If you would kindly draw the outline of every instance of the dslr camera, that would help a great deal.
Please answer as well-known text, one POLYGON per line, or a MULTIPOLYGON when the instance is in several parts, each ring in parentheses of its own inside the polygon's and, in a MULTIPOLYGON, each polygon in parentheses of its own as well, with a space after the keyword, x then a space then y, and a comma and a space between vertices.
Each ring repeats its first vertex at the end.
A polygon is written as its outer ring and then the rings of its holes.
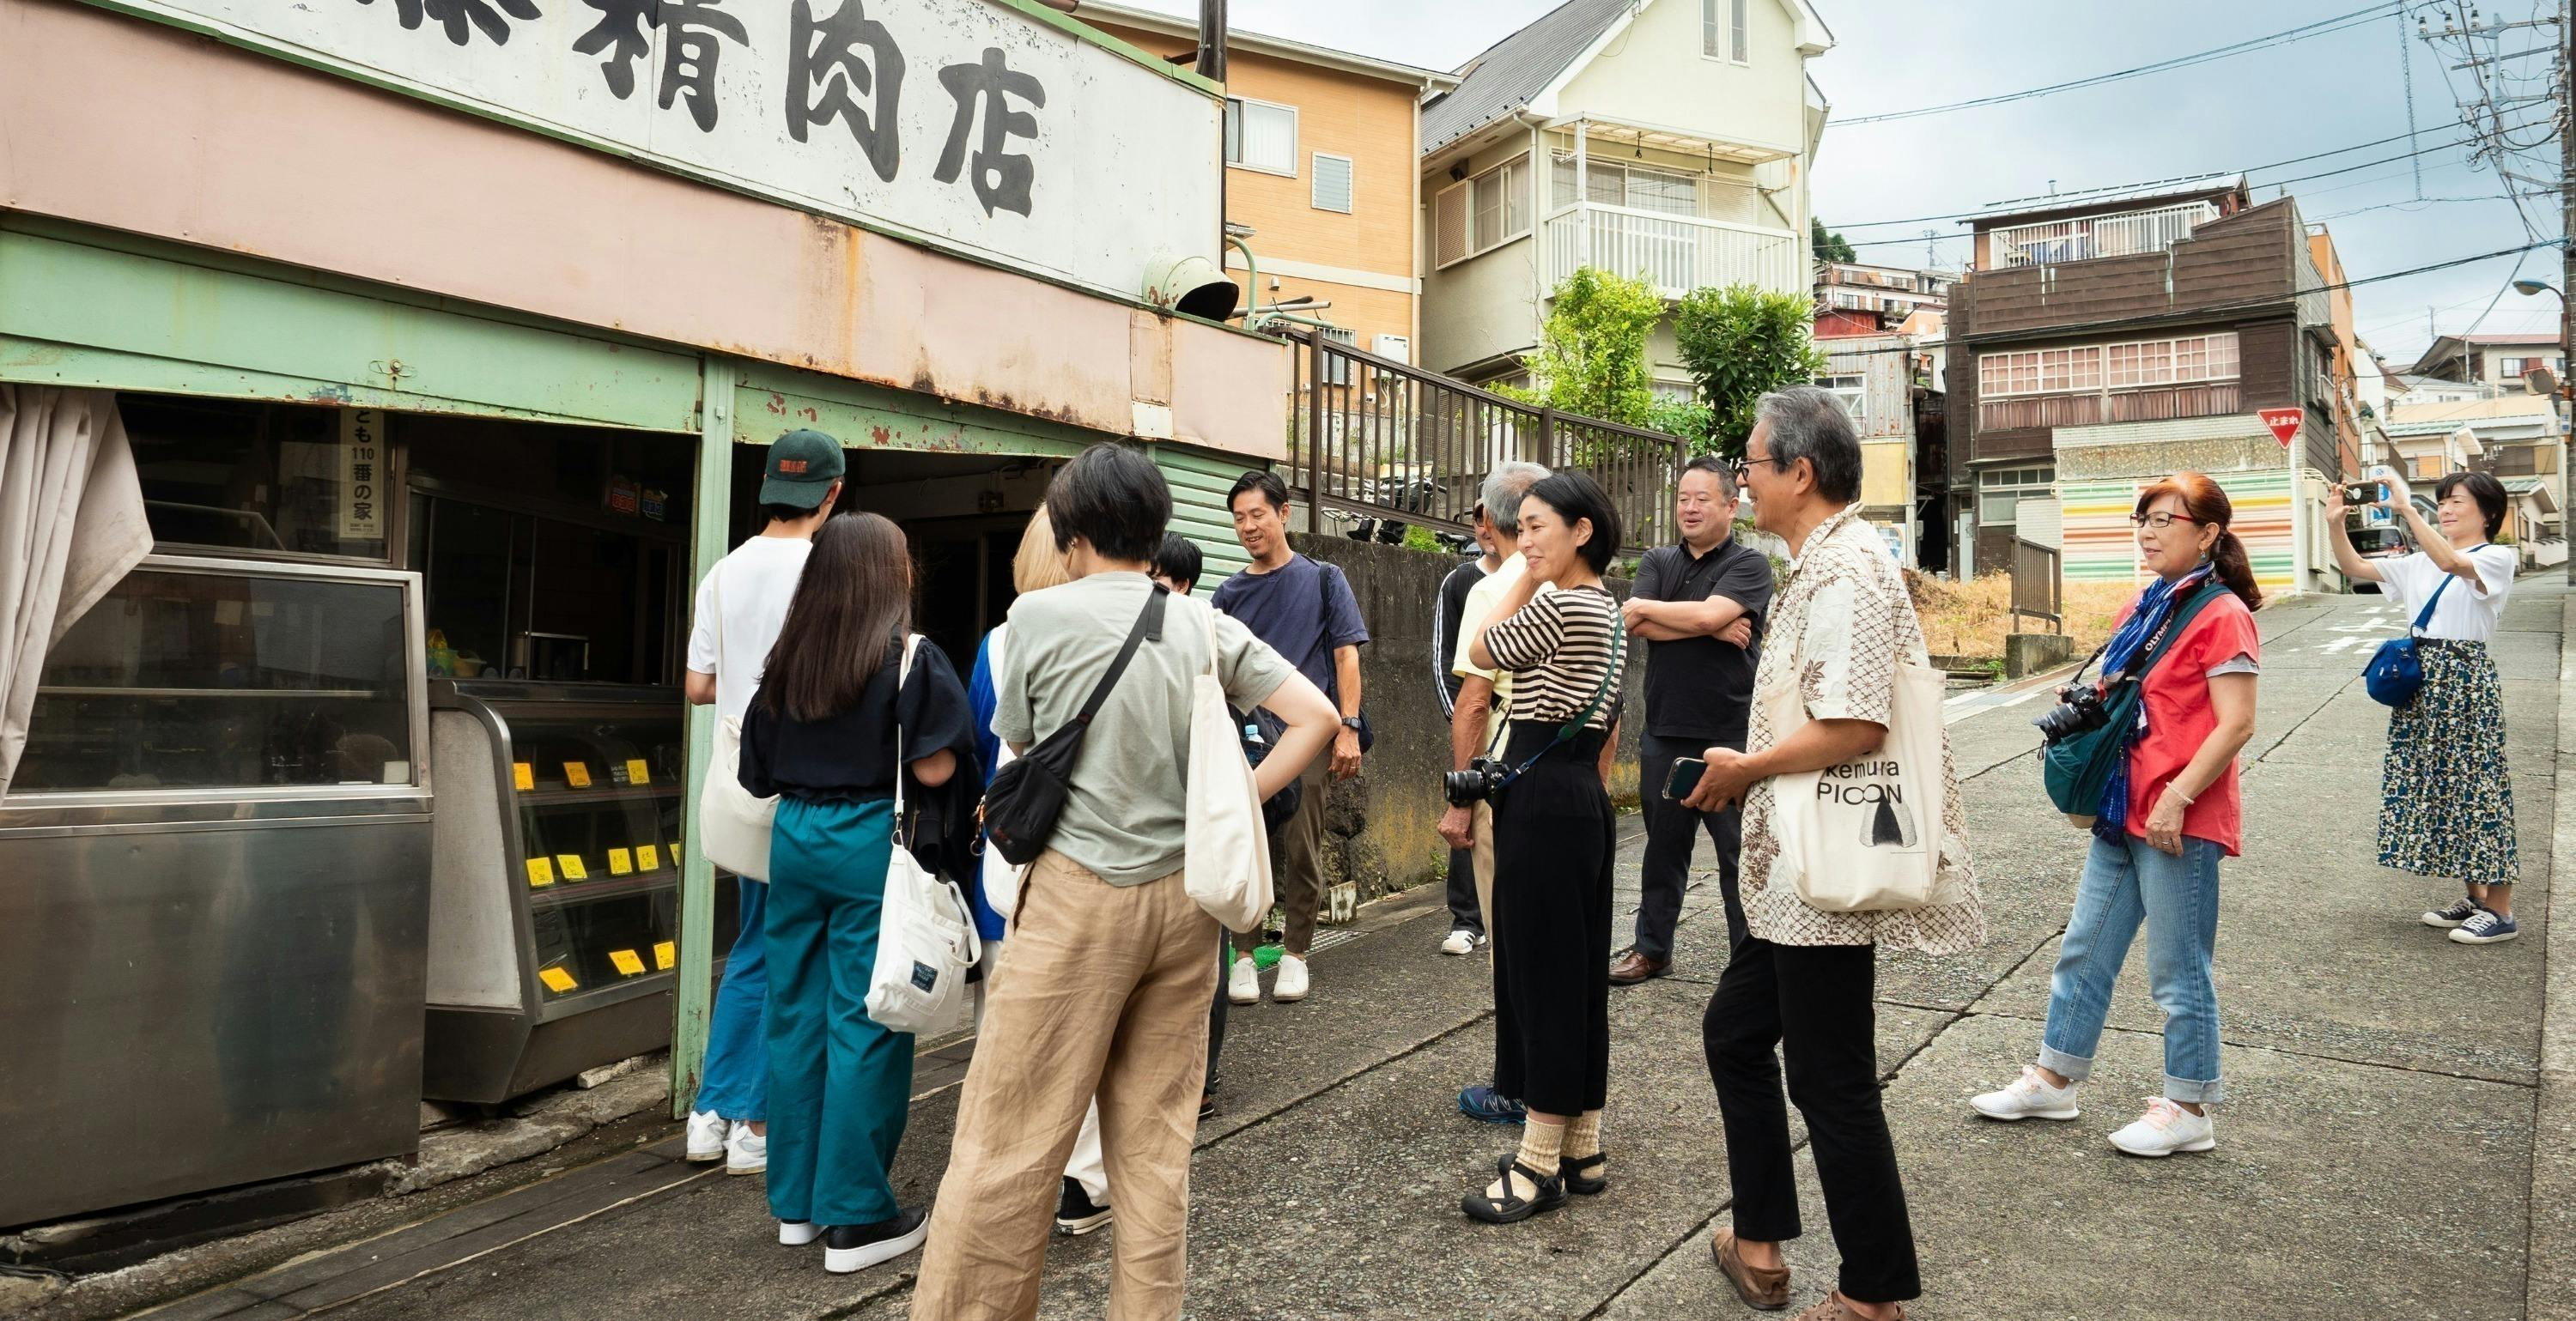
POLYGON ((2090 684, 2076 681, 2057 690, 2058 704, 2031 721, 2041 732, 2046 743, 2053 744, 2104 725, 2108 719, 2103 696, 2090 684))
POLYGON ((1445 799, 1452 807, 1467 807, 1479 802, 1496 802, 1512 777, 1510 770, 1497 760, 1489 757, 1476 757, 1467 770, 1444 773, 1443 788, 1445 799))

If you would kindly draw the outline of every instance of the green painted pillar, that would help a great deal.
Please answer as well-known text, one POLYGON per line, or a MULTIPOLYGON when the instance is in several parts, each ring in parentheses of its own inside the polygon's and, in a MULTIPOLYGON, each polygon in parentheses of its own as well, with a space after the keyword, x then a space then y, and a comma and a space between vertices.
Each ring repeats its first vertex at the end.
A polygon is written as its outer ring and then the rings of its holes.
MULTIPOLYGON (((687 707, 687 752, 680 883, 680 931, 670 1066, 672 1116, 684 1119, 699 1087, 712 1007, 714 873, 702 847, 699 805, 701 787, 711 755, 716 716, 712 704, 687 707)), ((692 505, 692 562, 690 599, 694 601, 695 587, 728 551, 734 396, 737 372, 731 359, 710 354, 704 361, 700 413, 700 446, 692 505)))

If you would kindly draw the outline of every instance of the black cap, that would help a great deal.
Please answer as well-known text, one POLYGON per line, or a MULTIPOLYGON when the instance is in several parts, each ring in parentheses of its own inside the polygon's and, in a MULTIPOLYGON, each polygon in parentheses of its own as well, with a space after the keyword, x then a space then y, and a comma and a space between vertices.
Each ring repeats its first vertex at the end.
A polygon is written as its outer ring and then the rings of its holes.
POLYGON ((817 430, 801 429, 785 433, 769 446, 758 503, 764 506, 781 505, 810 511, 820 505, 833 482, 842 478, 847 468, 843 449, 836 439, 817 430))

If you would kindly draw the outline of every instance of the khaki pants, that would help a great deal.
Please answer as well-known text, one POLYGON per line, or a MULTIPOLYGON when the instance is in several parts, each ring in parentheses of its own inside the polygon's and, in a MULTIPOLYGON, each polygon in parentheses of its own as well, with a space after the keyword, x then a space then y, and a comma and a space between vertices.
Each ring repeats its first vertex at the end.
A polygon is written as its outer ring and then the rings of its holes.
POLYGON ((1179 873, 1137 886, 1113 887, 1087 869, 1050 850, 1031 869, 962 1093, 950 1164, 939 1190, 911 1312, 945 1321, 1024 1321, 1037 1315, 1040 1274, 1061 1179, 1089 1102, 1096 1092, 1108 1180, 1117 1193, 1109 1317, 1116 1321, 1178 1318, 1183 1300, 1188 1184, 1216 968, 1208 956, 1216 925, 1186 894, 1179 873))
MULTIPOLYGON (((1275 870, 1276 894, 1284 915, 1283 952, 1303 958, 1311 946, 1324 896, 1322 854, 1327 801, 1333 781, 1329 772, 1331 758, 1329 748, 1311 761, 1300 775, 1301 795, 1298 811, 1278 833, 1275 870)), ((1238 951, 1248 947, 1238 941, 1238 951)))

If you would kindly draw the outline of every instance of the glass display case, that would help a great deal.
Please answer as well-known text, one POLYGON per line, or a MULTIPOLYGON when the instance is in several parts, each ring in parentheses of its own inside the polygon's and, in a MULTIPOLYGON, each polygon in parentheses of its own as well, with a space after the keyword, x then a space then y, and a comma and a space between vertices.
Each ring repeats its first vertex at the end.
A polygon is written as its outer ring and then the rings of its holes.
MULTIPOLYGON (((429 1009, 424 1093, 433 1099, 496 1102, 633 1054, 668 1046, 677 955, 679 850, 683 816, 685 728, 681 694, 674 688, 459 680, 432 683, 431 730, 440 791, 432 893, 429 1009)), ((717 947, 729 948, 734 921, 733 886, 718 886, 717 947)))

